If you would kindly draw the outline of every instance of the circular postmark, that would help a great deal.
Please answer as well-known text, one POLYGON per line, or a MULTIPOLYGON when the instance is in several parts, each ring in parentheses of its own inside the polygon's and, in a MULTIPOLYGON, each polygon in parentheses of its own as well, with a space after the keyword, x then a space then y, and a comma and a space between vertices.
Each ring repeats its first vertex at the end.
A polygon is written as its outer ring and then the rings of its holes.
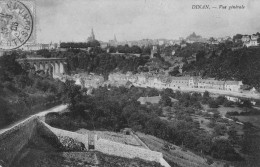
POLYGON ((10 50, 18 48, 27 42, 31 35, 33 31, 33 18, 31 14, 29 9, 22 3, 16 0, 7 0, 5 1, 0 1, 0 50, 10 50))

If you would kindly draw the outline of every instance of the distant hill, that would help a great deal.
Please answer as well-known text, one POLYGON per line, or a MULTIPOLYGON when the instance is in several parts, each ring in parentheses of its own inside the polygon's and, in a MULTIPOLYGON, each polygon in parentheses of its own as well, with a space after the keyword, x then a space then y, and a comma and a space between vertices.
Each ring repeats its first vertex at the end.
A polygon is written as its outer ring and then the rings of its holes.
POLYGON ((243 48, 232 51, 231 49, 224 49, 220 55, 216 55, 213 51, 211 57, 207 59, 207 58, 202 56, 201 59, 196 62, 189 64, 185 64, 183 68, 184 71, 191 72, 202 75, 202 77, 213 77, 220 80, 242 80, 244 84, 247 84, 259 90, 260 88, 260 48, 258 47, 256 48, 243 48))

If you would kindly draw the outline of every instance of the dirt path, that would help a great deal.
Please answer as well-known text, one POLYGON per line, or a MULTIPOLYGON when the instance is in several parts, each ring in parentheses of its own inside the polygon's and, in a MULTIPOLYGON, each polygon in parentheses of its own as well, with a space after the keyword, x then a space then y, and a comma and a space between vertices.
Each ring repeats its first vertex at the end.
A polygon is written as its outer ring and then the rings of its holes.
POLYGON ((26 118, 13 123, 14 124, 9 125, 6 127, 2 129, 0 129, 0 135, 5 132, 15 127, 15 126, 19 126, 18 125, 23 123, 29 120, 30 119, 37 117, 40 117, 52 112, 59 112, 65 110, 67 107, 67 105, 61 104, 63 105, 59 105, 54 107, 47 110, 45 110, 36 114, 30 116, 26 118))

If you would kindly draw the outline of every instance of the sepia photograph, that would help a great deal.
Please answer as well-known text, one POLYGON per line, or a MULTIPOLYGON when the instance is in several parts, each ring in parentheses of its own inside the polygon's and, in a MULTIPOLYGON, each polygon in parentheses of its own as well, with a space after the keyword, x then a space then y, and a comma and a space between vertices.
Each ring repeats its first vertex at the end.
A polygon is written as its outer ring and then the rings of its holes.
POLYGON ((0 167, 260 167, 260 0, 255 0, 0 0, 0 167))

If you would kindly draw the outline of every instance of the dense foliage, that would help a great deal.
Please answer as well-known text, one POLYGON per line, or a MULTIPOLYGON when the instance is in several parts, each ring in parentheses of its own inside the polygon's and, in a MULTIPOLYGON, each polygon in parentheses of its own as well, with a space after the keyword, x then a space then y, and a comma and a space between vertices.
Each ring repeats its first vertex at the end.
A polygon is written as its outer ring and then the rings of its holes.
POLYGON ((99 47, 100 45, 100 43, 96 40, 92 41, 90 41, 85 43, 81 42, 78 43, 74 42, 69 42, 65 43, 63 41, 60 45, 61 48, 82 48, 95 47, 99 47))
POLYGON ((244 84, 250 85, 258 89, 260 88, 260 52, 260 48, 243 48, 241 49, 232 51, 227 49, 222 51, 221 56, 213 56, 209 59, 202 59, 199 61, 189 64, 187 64, 183 67, 185 71, 194 71, 198 74, 200 74, 204 77, 213 77, 217 79, 224 80, 242 80, 244 84))
MULTIPOLYGON (((214 136, 200 129, 199 122, 193 120, 191 114, 198 112, 200 112, 201 106, 199 102, 203 97, 197 93, 190 94, 177 92, 175 93, 169 89, 164 90, 161 92, 151 88, 147 89, 133 87, 129 89, 122 87, 117 88, 115 87, 109 88, 104 87, 94 90, 93 96, 82 96, 73 94, 65 96, 65 99, 75 99, 71 101, 77 103, 70 103, 70 108, 72 116, 75 117, 79 116, 90 122, 93 129, 104 129, 118 131, 123 128, 129 127, 136 131, 140 131, 163 139, 175 144, 184 146, 198 152, 202 152, 211 155, 216 158, 231 160, 237 160, 239 157, 232 147, 230 141, 225 139, 215 140, 214 136), (152 104, 142 105, 137 101, 140 96, 157 96, 160 94, 162 97, 159 104, 152 104), (174 117, 170 121, 162 119, 165 110, 169 110, 174 117), (180 102, 174 103, 170 103, 169 98, 176 98, 180 102), (226 152, 228 155, 224 156, 226 152)), ((54 123, 57 127, 59 123, 55 121, 54 123)), ((64 124, 63 120, 60 124, 64 124)), ((76 90, 74 87, 72 90, 76 90)))
POLYGON ((58 104, 53 101, 57 101, 63 91, 62 89, 63 85, 60 81, 54 81, 53 79, 46 77, 37 75, 36 73, 29 72, 30 68, 27 64, 23 67, 14 60, 19 56, 14 52, 10 55, 5 55, 0 58, 0 127, 4 126, 38 111, 43 110, 56 104, 58 104))
POLYGON ((137 72, 139 67, 144 65, 148 62, 149 58, 147 57, 126 56, 122 56, 112 55, 108 53, 102 53, 95 56, 87 53, 81 52, 77 53, 68 53, 66 56, 68 60, 68 67, 71 72, 75 71, 82 70, 86 72, 93 72, 99 74, 107 75, 111 72, 115 70, 119 70, 123 72, 124 73, 128 71, 137 72))

